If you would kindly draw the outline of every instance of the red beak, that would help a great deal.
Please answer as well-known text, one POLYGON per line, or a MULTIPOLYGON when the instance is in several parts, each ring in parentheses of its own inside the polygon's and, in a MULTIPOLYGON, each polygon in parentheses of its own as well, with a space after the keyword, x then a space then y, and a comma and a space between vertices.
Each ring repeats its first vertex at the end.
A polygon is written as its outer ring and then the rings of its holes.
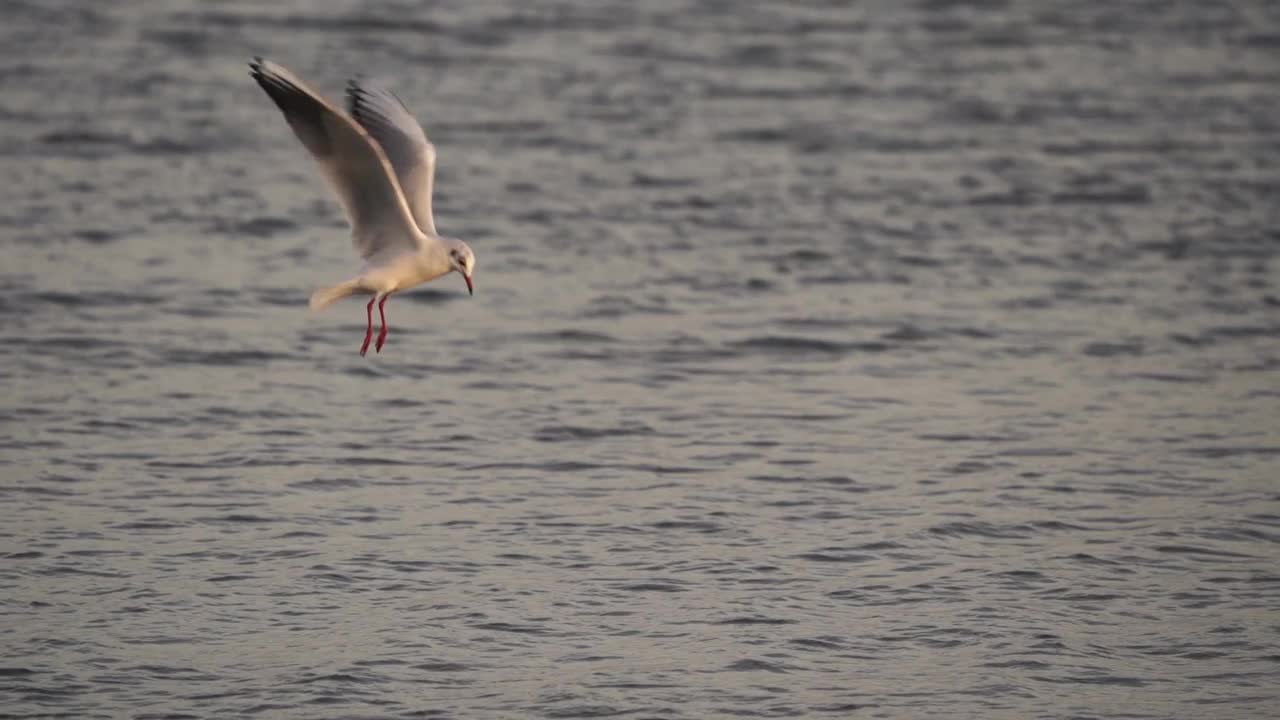
POLYGON ((474 287, 472 277, 469 275, 464 275, 465 280, 468 288, 469 294, 474 294, 474 287))

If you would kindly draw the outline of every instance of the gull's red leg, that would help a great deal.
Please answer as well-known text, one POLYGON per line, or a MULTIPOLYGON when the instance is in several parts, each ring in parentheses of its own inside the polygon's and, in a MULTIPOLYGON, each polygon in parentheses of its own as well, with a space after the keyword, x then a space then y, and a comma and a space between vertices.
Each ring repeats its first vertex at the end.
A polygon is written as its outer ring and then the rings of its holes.
POLYGON ((368 322, 366 334, 360 352, 363 357, 366 353, 372 338, 373 327, 372 314, 372 309, 377 298, 376 296, 367 303, 367 314, 368 322))
POLYGON ((389 295, 383 296, 378 305, 381 323, 381 329, 375 345, 375 352, 379 352, 383 346, 388 333, 388 328, 385 316, 384 307, 389 295))

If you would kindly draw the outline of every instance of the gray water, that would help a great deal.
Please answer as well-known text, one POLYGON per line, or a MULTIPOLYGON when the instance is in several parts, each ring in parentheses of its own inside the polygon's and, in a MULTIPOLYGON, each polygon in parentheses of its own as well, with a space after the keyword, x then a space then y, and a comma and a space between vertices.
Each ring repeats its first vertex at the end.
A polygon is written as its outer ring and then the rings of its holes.
POLYGON ((0 170, 6 193, 0 219, 0 716, 91 718, 713 717, 1264 718, 1280 707, 1280 8, 1272 2, 775 2, 304 3, 7 1, 0 26, 0 170), (282 62, 336 98, 353 73, 383 77, 423 121, 440 150, 437 223, 477 250, 476 296, 455 275, 390 300, 388 347, 361 359, 362 301, 310 314, 307 295, 358 268, 338 205, 245 64, 254 53, 282 62))

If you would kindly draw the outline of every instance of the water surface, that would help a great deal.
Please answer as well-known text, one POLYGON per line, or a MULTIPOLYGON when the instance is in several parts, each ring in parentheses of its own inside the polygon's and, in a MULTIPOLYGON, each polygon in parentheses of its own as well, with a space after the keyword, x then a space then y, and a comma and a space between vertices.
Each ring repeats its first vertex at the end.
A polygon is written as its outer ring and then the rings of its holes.
POLYGON ((1280 696, 1280 341, 1280 17, 1273 3, 732 3, 658 2, 440 3, 54 2, 9 2, 1 35, 0 166, 9 193, 0 214, 0 703, 5 717, 1006 717, 1269 718, 1280 696), (339 208, 244 64, 254 53, 280 61, 335 96, 357 71, 385 78, 424 122, 440 151, 437 224, 477 249, 476 297, 454 276, 388 302, 391 334, 383 354, 360 358, 365 309, 354 301, 309 314, 308 293, 356 269, 339 208))

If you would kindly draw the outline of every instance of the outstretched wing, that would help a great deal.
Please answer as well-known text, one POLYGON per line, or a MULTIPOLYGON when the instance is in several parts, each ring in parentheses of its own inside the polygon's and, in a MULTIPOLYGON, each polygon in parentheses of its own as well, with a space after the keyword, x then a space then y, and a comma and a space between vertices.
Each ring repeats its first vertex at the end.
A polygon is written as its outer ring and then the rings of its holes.
POLYGON ((354 79, 348 84, 347 97, 349 113, 379 144, 393 167, 405 197, 418 226, 423 232, 433 236, 437 235, 432 212, 432 198, 437 152, 418 122, 394 93, 365 79, 354 79))
POLYGON ((365 259, 387 250, 401 249, 412 251, 417 249, 420 235, 391 165, 380 146, 362 126, 323 99, 320 95, 283 67, 256 57, 250 65, 252 76, 279 108, 298 138, 318 162, 324 175, 339 197, 352 227, 356 251, 365 259))

